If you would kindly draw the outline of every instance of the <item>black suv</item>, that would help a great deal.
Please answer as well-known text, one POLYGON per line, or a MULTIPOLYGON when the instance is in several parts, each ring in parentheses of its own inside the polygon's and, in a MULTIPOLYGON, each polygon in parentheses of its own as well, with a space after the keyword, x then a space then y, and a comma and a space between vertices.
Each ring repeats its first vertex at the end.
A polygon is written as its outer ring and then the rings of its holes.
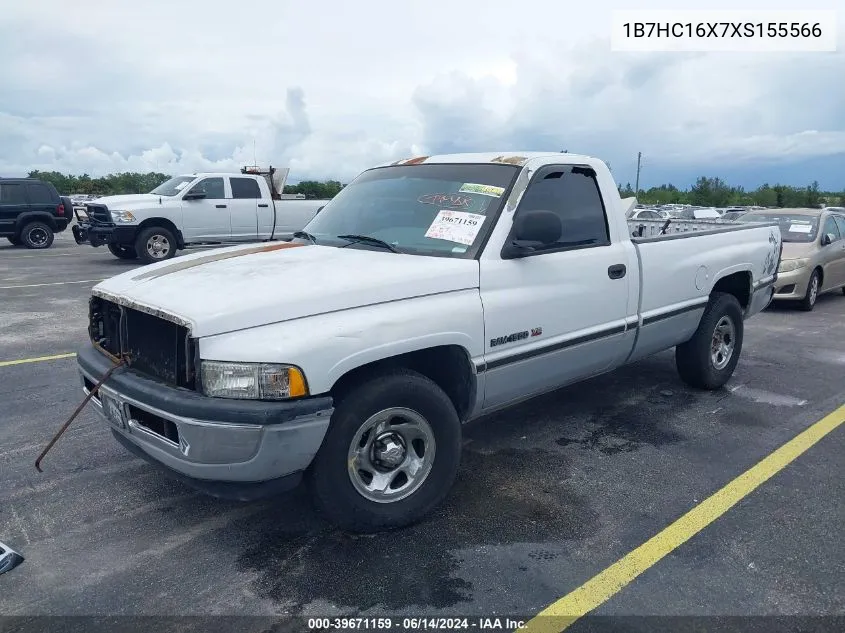
POLYGON ((0 178, 0 237, 6 237, 13 245, 22 245, 34 249, 46 249, 52 245, 55 233, 64 231, 70 223, 73 216, 72 202, 69 198, 60 196, 54 186, 50 183, 30 178, 15 179, 11 178, 0 178))

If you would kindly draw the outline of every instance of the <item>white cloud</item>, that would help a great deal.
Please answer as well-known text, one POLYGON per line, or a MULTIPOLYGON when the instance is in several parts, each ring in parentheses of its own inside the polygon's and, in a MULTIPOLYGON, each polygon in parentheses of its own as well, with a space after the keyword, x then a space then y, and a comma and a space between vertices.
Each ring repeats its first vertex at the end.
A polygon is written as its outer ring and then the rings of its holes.
MULTIPOLYGON (((417 1, 316 4, 262 0, 242 4, 152 0, 146 3, 40 0, 4 8, 0 41, 0 173, 19 173, 34 169, 96 174, 127 170, 168 172, 234 169, 257 160, 291 167, 291 178, 349 178, 370 165, 412 154, 460 150, 559 149, 595 154, 610 161, 619 180, 631 179, 637 151, 646 154, 651 178, 694 176, 727 166, 760 166, 747 177, 765 179, 770 164, 797 165, 792 175, 801 182, 817 177, 830 187, 845 186, 845 149, 845 58, 844 54, 683 54, 611 53, 608 36, 611 8, 633 8, 635 2, 577 4, 548 2, 417 1)), ((793 8, 788 1, 745 2, 745 8, 793 8)), ((681 6, 667 0, 651 8, 681 6)), ((836 1, 824 0, 819 8, 836 7, 836 1)))

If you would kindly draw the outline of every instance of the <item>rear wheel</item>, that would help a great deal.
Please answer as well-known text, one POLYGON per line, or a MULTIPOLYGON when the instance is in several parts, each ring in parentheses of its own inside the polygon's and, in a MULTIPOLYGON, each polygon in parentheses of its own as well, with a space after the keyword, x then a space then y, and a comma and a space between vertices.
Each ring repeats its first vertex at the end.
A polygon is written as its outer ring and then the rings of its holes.
POLYGON ((713 293, 696 331, 690 340, 676 347, 676 368, 682 380, 693 387, 711 390, 718 389, 726 383, 733 373, 739 358, 743 342, 744 326, 742 309, 736 297, 730 294, 718 292, 713 293))
POLYGON ((813 272, 808 283, 808 286, 804 297, 799 304, 800 309, 804 311, 811 311, 813 310, 817 300, 821 283, 821 276, 817 268, 813 272))
POLYGON ((140 260, 147 264, 166 260, 175 256, 177 247, 175 237, 168 229, 161 227, 147 227, 138 234, 135 245, 135 250, 140 260))
POLYGON ((340 399, 332 416, 331 425, 309 471, 309 483, 316 508, 331 521, 343 529, 354 532, 372 532, 409 525, 419 520, 446 497, 456 477, 461 451, 461 424, 453 403, 439 386, 423 375, 407 370, 395 370, 363 382, 340 399))
POLYGON ((54 234, 50 226, 43 222, 35 221, 26 225, 21 232, 21 240, 26 247, 32 249, 45 249, 50 247, 54 240, 54 234))
POLYGON ((137 259, 137 253, 134 247, 125 245, 113 244, 109 244, 108 249, 114 256, 120 259, 128 260, 137 259))

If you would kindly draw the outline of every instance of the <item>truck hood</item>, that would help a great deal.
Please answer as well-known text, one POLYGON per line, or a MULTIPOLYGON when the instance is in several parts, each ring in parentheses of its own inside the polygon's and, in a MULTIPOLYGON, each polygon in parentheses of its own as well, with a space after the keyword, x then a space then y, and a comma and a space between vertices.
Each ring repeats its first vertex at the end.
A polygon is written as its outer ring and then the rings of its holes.
POLYGON ((110 209, 128 210, 134 208, 140 208, 147 207, 153 204, 158 205, 161 196, 150 194, 131 194, 127 195, 123 195, 107 196, 94 200, 93 203, 106 205, 110 209))
POLYGON ((432 294, 477 288, 479 284, 478 262, 474 260, 408 255, 377 251, 282 242, 282 243, 240 246, 196 253, 126 272, 99 283, 93 289, 93 294, 124 305, 169 318, 189 327, 196 338, 335 311, 432 294))

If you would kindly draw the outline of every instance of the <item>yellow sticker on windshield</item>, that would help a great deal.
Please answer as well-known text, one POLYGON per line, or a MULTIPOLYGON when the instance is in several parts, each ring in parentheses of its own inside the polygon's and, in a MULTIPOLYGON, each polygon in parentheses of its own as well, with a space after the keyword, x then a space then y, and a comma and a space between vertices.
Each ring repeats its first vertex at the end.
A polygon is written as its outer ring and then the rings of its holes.
POLYGON ((462 193, 472 193, 496 197, 501 197, 505 190, 505 188, 496 186, 472 183, 464 183, 458 191, 462 193))

